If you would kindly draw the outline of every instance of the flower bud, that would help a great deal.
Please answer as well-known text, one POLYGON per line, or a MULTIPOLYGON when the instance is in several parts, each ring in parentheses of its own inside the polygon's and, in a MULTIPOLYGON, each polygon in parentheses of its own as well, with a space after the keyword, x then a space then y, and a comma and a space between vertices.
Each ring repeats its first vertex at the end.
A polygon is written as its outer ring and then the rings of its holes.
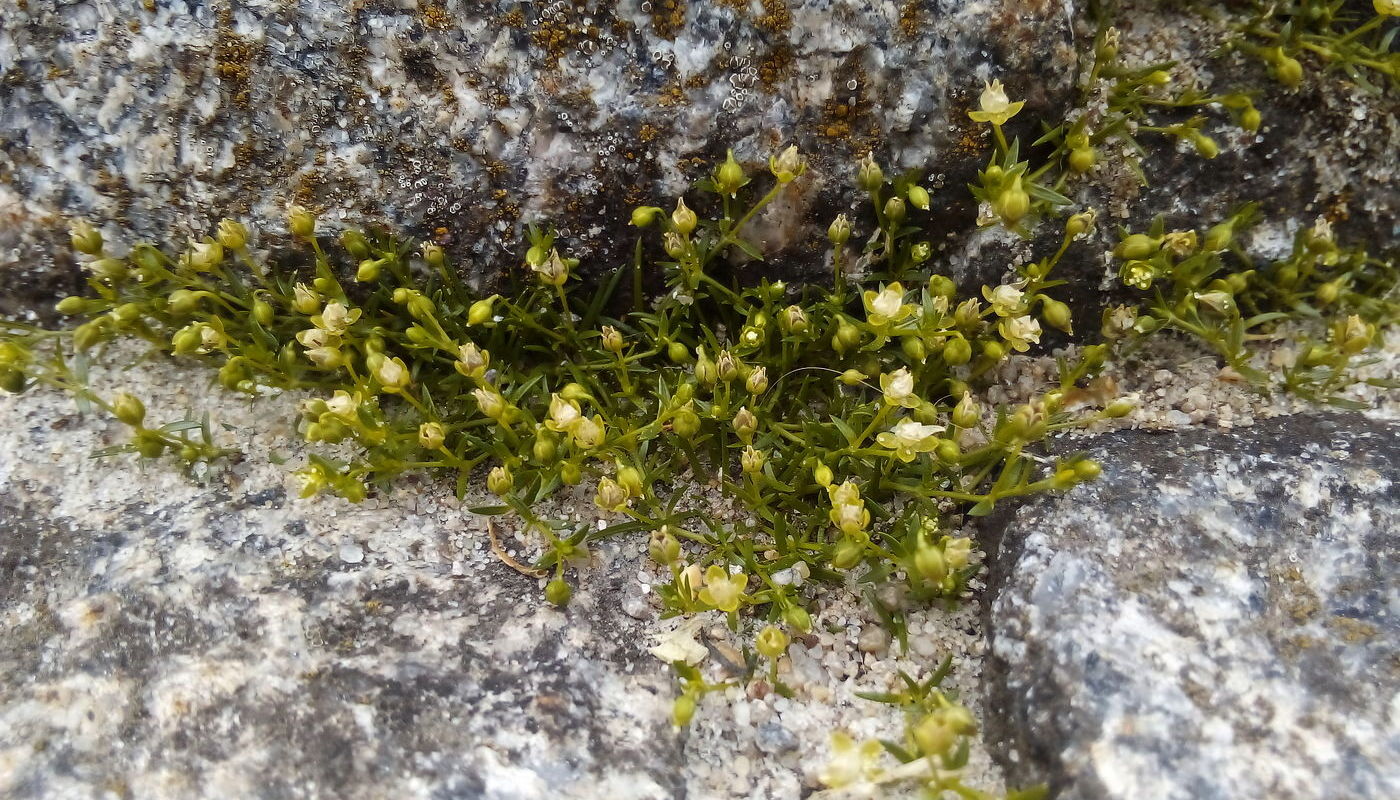
POLYGON ((938 712, 927 714, 913 729, 912 735, 919 750, 926 757, 945 756, 957 742, 957 734, 938 712))
POLYGON ((418 432, 418 441, 421 447, 428 450, 436 450, 442 446, 445 440, 446 432, 442 425, 436 422, 426 422, 420 425, 418 432))
POLYGON ((599 508, 610 511, 619 511, 627 506, 630 496, 629 491, 611 477, 605 477, 600 480, 594 502, 599 508))
POLYGON ((962 454, 957 442, 951 439, 940 439, 935 447, 934 453, 937 458, 944 463, 949 464, 955 464, 961 459, 962 454))
POLYGON ((492 320, 494 315, 493 303, 501 296, 494 295, 475 301, 469 308, 467 318, 467 326, 473 326, 482 325, 492 320))
POLYGON ((1241 113, 1240 118, 1240 127, 1247 132, 1254 133, 1260 129, 1262 122, 1262 117, 1259 111, 1252 106, 1241 113))
POLYGON ((869 153, 857 164, 857 186, 867 192, 876 192, 884 185, 884 175, 880 167, 873 159, 873 153, 869 153))
POLYGON ((1161 246, 1161 239, 1142 234, 1131 234, 1123 239, 1114 249, 1114 255, 1120 259, 1131 260, 1141 260, 1150 258, 1158 252, 1161 246))
POLYGON ((446 268, 446 254, 444 248, 435 243, 429 242, 425 242, 421 248, 421 253, 424 260, 429 266, 436 270, 442 270, 446 268))
POLYGON ((727 350, 721 350, 716 360, 717 377, 723 382, 728 383, 738 377, 738 367, 734 356, 727 350))
POLYGON ((578 485, 582 479, 582 471, 581 467, 577 462, 571 461, 566 461, 560 468, 560 479, 565 485, 574 486, 578 485))
POLYGON ((860 346, 862 337, 859 329, 843 316, 839 320, 837 329, 832 340, 833 349, 842 355, 860 346))
POLYGON ((1132 412, 1136 406, 1135 402, 1128 398, 1118 398, 1107 405, 1104 410, 1104 415, 1109 418, 1121 418, 1126 416, 1132 412))
POLYGON ((946 564, 951 571, 961 570, 968 565, 972 548, 972 540, 967 537, 958 537, 947 540, 944 544, 943 553, 946 564))
POLYGON ((759 395, 766 391, 769 384, 767 374, 766 367, 760 366, 753 369, 746 380, 745 387, 748 392, 753 395, 759 395))
POLYGON ((1047 297, 1042 300, 1042 318, 1051 326, 1068 333, 1072 333, 1072 314, 1067 304, 1047 297))
POLYGON ((292 305, 297 312, 309 316, 317 313, 321 308, 321 298, 317 292, 303 283, 297 283, 294 287, 292 305))
POLYGON ((630 224, 636 227, 643 228, 650 226, 661 212, 662 214, 662 209, 654 206, 640 206, 633 209, 631 216, 630 224))
POLYGON ((167 447, 167 443, 155 432, 143 430, 136 435, 134 442, 138 452, 142 457, 151 459, 159 457, 167 447))
POLYGON ((731 148, 727 153, 726 159, 716 170, 714 181, 721 194, 732 198, 736 197, 737 192, 746 182, 746 177, 742 167, 735 159, 731 148))
POLYGON ((936 274, 929 277, 928 288, 931 295, 935 297, 951 298, 955 295, 957 290, 956 285, 951 279, 945 276, 936 274))
POLYGON ((1219 146, 1214 140, 1203 134, 1197 133, 1190 138, 1199 155, 1207 159, 1214 159, 1219 153, 1219 146))
POLYGON ((364 283, 374 282, 378 279, 382 267, 385 262, 381 259, 366 259, 359 262, 355 278, 357 282, 364 283))
POLYGON ((694 373, 700 384, 708 387, 716 385, 719 376, 717 366, 707 355, 704 347, 700 345, 697 349, 697 359, 694 369, 694 373))
POLYGON ((81 253, 89 255, 100 255, 103 248, 103 238, 100 232, 84 219, 78 219, 72 223, 69 230, 70 236, 70 242, 73 249, 81 253))
POLYGON ((340 242, 349 255, 356 260, 364 260, 369 258, 371 253, 368 241, 360 231, 352 229, 347 229, 340 235, 340 242))
POLYGON ((316 219, 314 214, 301 205, 293 205, 288 210, 288 230, 293 236, 301 238, 309 238, 314 234, 316 219))
POLYGON ((1275 48, 1272 53, 1271 59, 1273 63, 1274 74, 1277 80, 1288 88, 1296 88, 1301 84, 1304 75, 1301 63, 1296 59, 1284 53, 1281 48, 1275 48))
POLYGON ((1076 148, 1071 150, 1068 157, 1068 165, 1073 173, 1080 174, 1088 172, 1097 163, 1097 152, 1093 147, 1087 147, 1076 148))
POLYGON ((883 210, 886 218, 892 223, 896 225, 903 221, 907 212, 905 201, 897 197, 891 197, 886 202, 883 210))
POLYGON ((66 315, 74 315, 86 313, 88 308, 88 301, 84 298, 77 296, 68 296, 59 301, 54 308, 58 313, 66 315))
POLYGON ((216 234, 219 244, 225 248, 236 251, 242 249, 247 243, 247 228, 239 222, 229 219, 222 219, 217 227, 216 234))
POLYGON ((834 549, 830 565, 837 570, 847 570, 857 565, 864 556, 865 546, 863 542, 851 536, 843 536, 834 549))
POLYGON ((794 604, 786 607, 783 611, 783 619, 789 626, 804 633, 810 632, 812 628, 811 616, 802 606, 794 604))
POLYGON ((834 245, 839 246, 845 243, 849 238, 852 232, 852 226, 850 221, 845 214, 839 214, 832 222, 829 227, 827 232, 829 241, 834 245))
POLYGON ((687 247, 684 241, 679 234, 673 231, 667 231, 663 237, 663 247, 666 253, 673 258, 681 259, 687 251, 687 247))
POLYGON ((755 641, 755 648, 763 656, 770 659, 778 659, 786 650, 790 641, 789 637, 779 628, 773 625, 768 625, 760 632, 755 641))
POLYGON ((928 211, 930 207, 930 196, 927 190, 916 184, 910 186, 907 192, 907 196, 909 203, 919 210, 928 211))
POLYGON ((1074 464, 1074 470, 1077 480, 1084 481, 1093 480, 1099 477, 1102 471, 1101 465, 1098 462, 1091 459, 1082 459, 1074 464))
POLYGON ((202 296, 200 292, 184 289, 176 289, 167 297, 166 304, 167 310, 172 314, 179 316, 186 316, 194 312, 199 306, 202 296))
POLYGON ((677 232, 686 237, 694 230, 698 223, 698 218, 694 211, 688 208, 684 202, 683 198, 678 198, 676 207, 672 214, 672 220, 677 232))
POLYGON ((965 393, 959 403, 954 407, 951 417, 955 426, 962 429, 969 429, 977 426, 980 421, 980 410, 977 403, 973 399, 970 393, 965 393))
POLYGON ((614 326, 608 325, 604 325, 601 331, 601 343, 604 349, 615 354, 620 354, 624 346, 624 342, 621 335, 614 326))
POLYGON ((787 184, 803 173, 807 167, 802 159, 796 146, 791 145, 775 158, 770 157, 770 170, 780 184, 787 184))
POLYGON ((1345 279, 1340 278, 1321 284, 1315 291, 1314 295, 1316 300, 1319 305, 1329 305, 1336 302, 1340 296, 1344 280, 1345 279))
POLYGON ((691 694, 683 693, 677 697, 673 704, 672 713, 672 721, 674 726, 678 728, 686 727, 693 719, 696 709, 696 700, 691 694))
POLYGON ((648 544, 648 556, 658 564, 664 566, 669 566, 676 563, 681 553, 681 544, 674 535, 669 525, 663 525, 661 528, 652 532, 648 544))
POLYGON ((757 474, 761 471, 766 460, 764 453, 750 446, 746 446, 741 453, 740 462, 742 471, 746 474, 757 474))
POLYGON ((491 469, 487 477, 487 487, 489 491, 498 496, 503 496, 510 492, 514 485, 513 474, 507 466, 499 465, 491 469))
POLYGON ((916 336, 909 336, 901 338, 901 349, 907 359, 914 363, 919 364, 924 362, 927 357, 927 349, 922 340, 916 336))
POLYGON ((548 583, 545 590, 545 599, 551 604, 557 607, 563 607, 567 605, 571 598, 572 590, 569 584, 561 578, 555 578, 548 583))
POLYGON ((813 479, 816 484, 823 487, 830 487, 834 479, 832 471, 825 463, 819 461, 813 469, 813 479))
POLYGON ((789 305, 779 318, 779 324, 785 333, 803 333, 807 331, 809 326, 807 316, 801 307, 796 305, 789 305))
POLYGON ((1095 222, 1096 214, 1092 209, 1072 215, 1068 220, 1066 226, 1066 235, 1071 238, 1074 238, 1087 233, 1093 228, 1095 222))
POLYGON ((731 423, 734 430, 744 444, 750 443, 758 427, 758 421, 755 415, 745 407, 741 406, 731 423))
POLYGON ((645 495, 645 490, 642 473, 635 467, 628 466, 618 470, 617 483, 632 497, 641 497, 645 495))
POLYGON ((667 347, 667 358, 674 364, 681 365, 689 363, 692 357, 690 351, 683 343, 676 341, 671 341, 667 347))
POLYGON ((945 343, 942 352, 943 361, 950 366, 958 366, 969 363, 972 356, 972 346, 963 336, 954 336, 945 343))
POLYGON ((1014 225, 1024 218, 1030 209, 1030 197, 1022 186, 1022 179, 1018 176, 999 195, 995 204, 998 214, 1007 225, 1014 225))
POLYGON ((112 405, 113 414, 122 422, 133 427, 139 427, 145 418, 146 410, 141 401, 133 395, 124 392, 118 394, 113 398, 112 405))
POLYGON ((701 421, 697 413, 687 405, 676 411, 672 421, 672 430, 683 439, 691 439, 700 431, 701 421))
POLYGON ((929 582, 936 585, 941 583, 947 575, 947 564, 941 549, 921 539, 915 553, 914 560, 914 566, 919 575, 929 582))

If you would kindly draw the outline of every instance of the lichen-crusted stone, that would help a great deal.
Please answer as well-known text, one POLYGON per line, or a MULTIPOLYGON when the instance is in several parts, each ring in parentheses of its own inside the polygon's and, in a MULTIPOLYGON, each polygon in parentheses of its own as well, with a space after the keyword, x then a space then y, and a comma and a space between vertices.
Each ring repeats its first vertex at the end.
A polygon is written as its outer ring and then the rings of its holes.
POLYGON ((552 2, 266 2, 192 4, 168 2, 71 4, 34 0, 6 9, 0 30, 0 265, 63 272, 49 252, 67 216, 84 215, 157 242, 206 233, 220 215, 241 217, 263 230, 280 231, 287 202, 326 209, 332 229, 338 218, 385 222, 415 235, 439 238, 479 278, 497 275, 519 260, 519 224, 530 217, 556 221, 569 242, 601 269, 630 254, 632 237, 625 227, 631 206, 675 195, 729 147, 760 171, 773 151, 794 141, 812 156, 811 180, 764 225, 763 246, 774 253, 805 237, 815 243, 832 215, 813 211, 848 202, 852 158, 872 148, 901 165, 941 171, 967 211, 963 189, 986 138, 963 114, 985 78, 1000 77, 1041 111, 1070 83, 1069 4, 1051 0, 888 2, 833 0, 552 2))
POLYGON ((990 604, 987 609, 993 656, 987 672, 991 735, 1001 740, 1011 782, 1048 781, 1061 798, 1155 798, 1159 800, 1400 797, 1400 723, 1394 703, 1400 684, 1396 598, 1400 596, 1400 425, 1346 415, 1286 417, 1234 432, 1193 431, 1167 436, 1125 431, 1093 441, 1089 452, 1104 463, 1103 478, 1062 496, 1038 498, 995 520, 990 604))

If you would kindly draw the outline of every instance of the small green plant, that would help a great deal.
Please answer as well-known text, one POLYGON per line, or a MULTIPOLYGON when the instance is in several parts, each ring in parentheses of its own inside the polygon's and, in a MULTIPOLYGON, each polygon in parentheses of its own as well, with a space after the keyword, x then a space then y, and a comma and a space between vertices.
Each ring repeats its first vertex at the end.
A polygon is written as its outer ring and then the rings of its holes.
POLYGON ((1400 75, 1400 54, 1393 49, 1400 26, 1396 22, 1400 7, 1394 0, 1373 0, 1374 15, 1369 15, 1352 7, 1362 5, 1341 0, 1295 0, 1291 2, 1271 2, 1252 0, 1247 18, 1233 25, 1238 35, 1226 47, 1255 57, 1266 65, 1274 79, 1290 89, 1301 86, 1309 70, 1334 70, 1342 72, 1356 85, 1373 94, 1381 94, 1393 88, 1400 75))
MULTIPOLYGON (((1228 368, 1262 392, 1281 388, 1315 402, 1355 408, 1365 406, 1335 394, 1340 387, 1353 381, 1354 368, 1376 338, 1378 329, 1400 320, 1399 276, 1392 261, 1372 257, 1360 249, 1341 249, 1325 219, 1297 233, 1290 257, 1257 266, 1239 245, 1239 238, 1257 218, 1257 207, 1249 203, 1228 218, 1204 230, 1167 230, 1160 217, 1145 233, 1124 232, 1113 254, 1121 263, 1119 274, 1124 284, 1150 296, 1142 306, 1120 306, 1104 311, 1101 331, 1107 339, 1135 340, 1164 327, 1196 337, 1216 352, 1228 368), (1325 331, 1325 338, 1317 342, 1302 338, 1295 358, 1275 374, 1252 364, 1258 351, 1251 343, 1280 339, 1276 332, 1283 323, 1311 323, 1314 331, 1325 331)), ((1393 387, 1392 382, 1369 379, 1371 385, 1393 387)))

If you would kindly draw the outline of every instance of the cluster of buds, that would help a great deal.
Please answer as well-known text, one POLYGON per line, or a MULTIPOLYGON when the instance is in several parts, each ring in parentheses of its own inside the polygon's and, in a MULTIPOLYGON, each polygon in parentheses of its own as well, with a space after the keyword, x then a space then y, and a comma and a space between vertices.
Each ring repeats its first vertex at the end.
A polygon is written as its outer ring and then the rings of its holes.
POLYGON ((917 578, 923 586, 938 594, 946 596, 954 595, 961 590, 966 578, 967 569, 973 547, 972 540, 967 537, 953 537, 945 535, 934 541, 933 536, 936 530, 936 522, 925 518, 921 524, 916 545, 909 565, 911 578, 917 578))
POLYGON ((936 708, 927 714, 911 728, 910 733, 921 754, 927 757, 945 757, 952 751, 959 738, 976 733, 977 727, 974 717, 964 706, 950 700, 940 692, 936 695, 936 708))
POLYGON ((595 415, 591 418, 582 413, 578 398, 586 396, 586 392, 575 384, 569 384, 562 392, 552 394, 549 409, 549 415, 544 424, 551 432, 568 434, 575 447, 586 450, 594 448, 602 444, 606 437, 606 428, 602 415, 595 415))
POLYGON ((595 503, 598 507, 608 511, 619 512, 624 511, 630 504, 633 499, 643 497, 646 492, 643 476, 637 468, 630 466, 622 466, 618 470, 616 479, 606 476, 601 479, 595 497, 595 503))

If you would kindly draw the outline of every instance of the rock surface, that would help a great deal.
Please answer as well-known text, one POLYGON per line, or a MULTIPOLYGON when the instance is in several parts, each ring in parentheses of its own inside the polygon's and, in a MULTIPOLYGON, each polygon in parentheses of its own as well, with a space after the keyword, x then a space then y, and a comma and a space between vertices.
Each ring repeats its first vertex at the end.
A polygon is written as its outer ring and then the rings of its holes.
POLYGON ((1105 465, 1102 479, 1061 496, 1033 500, 987 526, 1005 531, 994 546, 987 618, 993 649, 986 669, 990 735, 1002 742, 1009 784, 1048 781, 1060 798, 1238 799, 1400 797, 1400 730, 1397 599, 1400 595, 1400 423, 1340 415, 1284 417, 1231 433, 1196 430, 1166 436, 1127 431, 1095 439, 1088 451, 1105 465))
MULTIPOLYGON (((678 194, 728 147, 759 171, 776 149, 793 142, 812 155, 811 180, 765 224, 764 246, 773 253, 798 240, 822 243, 831 205, 849 203, 852 159, 872 148, 901 165, 940 171, 959 192, 974 168, 966 111, 984 80, 1000 76, 1037 111, 1071 80, 1070 3, 1012 0, 913 2, 744 0, 515 3, 466 0, 345 3, 302 0, 297 2, 72 4, 33 0, 5 13, 0 30, 0 208, 8 207, 0 239, 0 265, 32 269, 46 261, 67 216, 84 215, 110 223, 109 234, 168 242, 206 234, 221 215, 241 217, 264 231, 282 232, 285 206, 293 200, 362 222, 383 221, 417 236, 436 236, 480 278, 517 264, 522 219, 549 219, 563 226, 563 238, 607 268, 632 251, 625 225, 633 206, 678 194)), ((53 265, 71 281, 71 264, 53 265)))

